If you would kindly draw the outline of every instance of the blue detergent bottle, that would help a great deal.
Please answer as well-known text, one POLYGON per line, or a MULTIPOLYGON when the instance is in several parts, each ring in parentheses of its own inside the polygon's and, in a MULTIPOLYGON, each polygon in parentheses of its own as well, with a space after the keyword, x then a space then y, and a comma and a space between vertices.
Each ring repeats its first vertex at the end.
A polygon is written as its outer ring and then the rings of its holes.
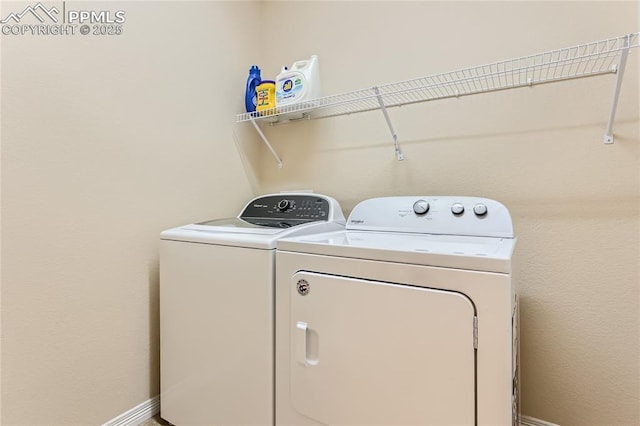
POLYGON ((256 109, 257 100, 256 97, 256 88, 261 82, 261 77, 260 70, 257 65, 253 65, 249 70, 249 74, 246 85, 245 100, 245 106, 247 112, 254 112, 256 109))

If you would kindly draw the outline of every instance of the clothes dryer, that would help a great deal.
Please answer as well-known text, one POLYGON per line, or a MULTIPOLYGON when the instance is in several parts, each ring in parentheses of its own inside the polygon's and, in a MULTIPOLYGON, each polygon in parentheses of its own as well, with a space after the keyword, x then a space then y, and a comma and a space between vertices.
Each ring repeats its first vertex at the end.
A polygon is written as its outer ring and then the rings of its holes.
POLYGON ((379 197, 362 202, 354 208, 343 231, 282 239, 277 242, 276 271, 276 425, 326 425, 432 425, 518 425, 518 299, 511 266, 515 241, 510 214, 505 206, 493 200, 474 197, 379 197))
POLYGON ((160 289, 161 417, 178 426, 197 425, 274 425, 274 274, 276 241, 283 237, 343 229, 345 220, 339 205, 333 198, 317 194, 285 193, 265 195, 251 200, 236 218, 214 220, 183 226, 162 232, 160 244, 160 289))

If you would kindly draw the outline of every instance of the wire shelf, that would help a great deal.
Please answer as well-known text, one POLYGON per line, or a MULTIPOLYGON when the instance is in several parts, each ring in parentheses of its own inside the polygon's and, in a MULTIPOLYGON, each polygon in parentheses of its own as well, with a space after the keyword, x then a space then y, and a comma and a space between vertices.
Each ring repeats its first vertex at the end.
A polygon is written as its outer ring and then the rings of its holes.
POLYGON ((302 102, 297 104, 250 113, 237 114, 237 123, 249 121, 271 152, 280 167, 284 164, 260 128, 257 122, 265 121, 271 124, 295 120, 324 118, 376 110, 381 110, 392 136, 397 160, 404 160, 404 155, 398 143, 398 138, 391 122, 387 108, 441 99, 464 96, 495 91, 607 74, 616 74, 612 103, 603 142, 610 145, 614 142, 613 127, 618 99, 629 52, 640 45, 640 33, 632 33, 623 36, 576 46, 460 70, 368 88, 302 102))
POLYGON ((623 36, 499 62, 413 79, 311 100, 288 106, 275 108, 259 112, 238 114, 235 122, 255 120, 273 123, 301 119, 311 119, 331 117, 447 98, 456 97, 599 75, 610 73, 616 73, 622 52, 640 46, 640 32, 623 36))

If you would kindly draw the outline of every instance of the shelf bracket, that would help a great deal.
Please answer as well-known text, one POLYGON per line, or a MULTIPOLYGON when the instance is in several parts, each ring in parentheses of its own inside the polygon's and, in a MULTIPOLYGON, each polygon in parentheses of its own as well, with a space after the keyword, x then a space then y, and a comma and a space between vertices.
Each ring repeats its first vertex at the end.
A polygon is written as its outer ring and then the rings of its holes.
POLYGON ((378 87, 372 87, 375 93, 387 125, 391 133, 394 143, 394 147, 397 160, 400 161, 404 160, 404 155, 400 147, 399 147, 397 135, 393 127, 385 105, 381 95, 380 95, 378 87))
POLYGON ((256 122, 256 120, 252 118, 250 120, 255 129, 261 138, 262 140, 268 148, 275 159, 277 163, 279 168, 283 168, 283 164, 280 158, 260 128, 256 122))
POLYGON ((604 144, 613 144, 614 140, 613 131, 613 126, 618 100, 620 90, 626 65, 630 44, 630 35, 626 35, 624 38, 623 47, 621 50, 619 63, 613 71, 617 73, 614 89, 611 108, 607 125, 604 137, 604 144))

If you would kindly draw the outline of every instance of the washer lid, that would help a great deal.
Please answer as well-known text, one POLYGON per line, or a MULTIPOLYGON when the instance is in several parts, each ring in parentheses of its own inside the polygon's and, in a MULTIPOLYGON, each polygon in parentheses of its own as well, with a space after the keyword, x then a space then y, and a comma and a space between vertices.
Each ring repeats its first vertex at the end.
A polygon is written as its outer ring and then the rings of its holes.
POLYGON ((266 249, 274 249, 276 240, 285 236, 289 237, 317 232, 326 232, 344 229, 345 220, 339 205, 335 199, 324 195, 311 193, 282 193, 262 196, 251 200, 237 217, 203 221, 167 230, 161 233, 161 240, 167 240, 266 249))
POLYGON ((275 223, 261 224, 253 223, 237 218, 226 218, 224 219, 220 219, 210 220, 193 224, 182 226, 181 229, 210 233, 241 233, 248 234, 271 235, 279 233, 290 227, 285 225, 281 226, 277 226, 275 223))
POLYGON ((511 272, 511 260, 516 238, 458 236, 450 235, 417 234, 393 232, 358 231, 341 231, 336 232, 281 239, 277 243, 277 250, 340 257, 391 262, 492 272, 505 273, 511 272))
POLYGON ((217 225, 205 225, 193 224, 166 230, 161 233, 161 240, 170 240, 191 243, 198 243, 264 249, 275 249, 277 239, 284 237, 299 236, 316 232, 323 233, 344 229, 345 225, 333 222, 310 222, 287 228, 280 228, 266 227, 244 223, 239 218, 217 220, 217 225))
POLYGON ((270 235, 279 233, 286 229, 314 221, 314 220, 278 219, 250 218, 245 219, 237 218, 222 219, 210 220, 186 226, 192 229, 208 232, 230 232, 241 233, 264 234, 270 235))

